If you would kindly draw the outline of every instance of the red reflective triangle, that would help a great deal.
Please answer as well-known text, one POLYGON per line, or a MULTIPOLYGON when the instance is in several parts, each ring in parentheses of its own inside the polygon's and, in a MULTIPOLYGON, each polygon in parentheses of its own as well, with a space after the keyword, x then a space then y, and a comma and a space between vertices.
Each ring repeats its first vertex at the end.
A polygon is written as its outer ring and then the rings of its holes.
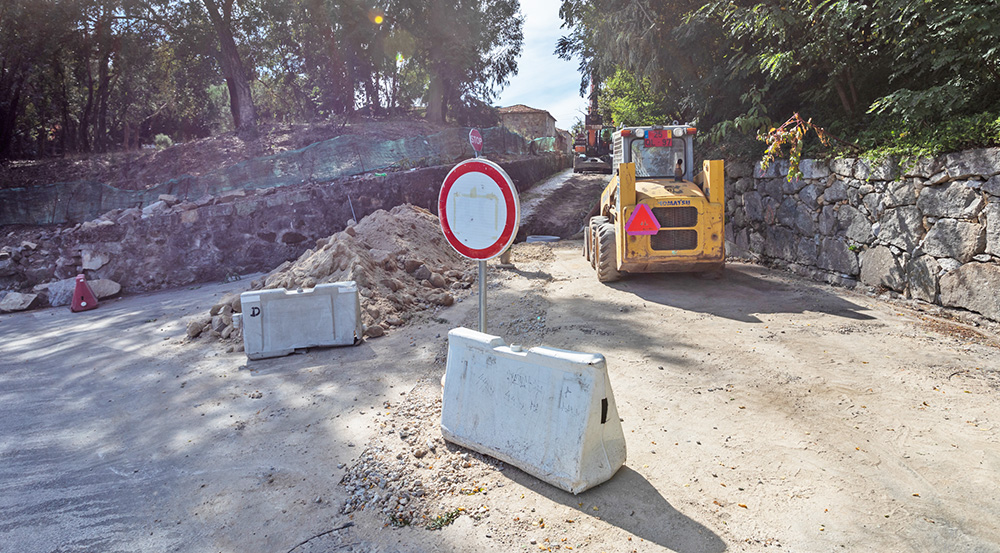
POLYGON ((627 234, 632 235, 654 235, 659 231, 660 225, 648 205, 643 204, 639 204, 630 217, 625 228, 627 234))

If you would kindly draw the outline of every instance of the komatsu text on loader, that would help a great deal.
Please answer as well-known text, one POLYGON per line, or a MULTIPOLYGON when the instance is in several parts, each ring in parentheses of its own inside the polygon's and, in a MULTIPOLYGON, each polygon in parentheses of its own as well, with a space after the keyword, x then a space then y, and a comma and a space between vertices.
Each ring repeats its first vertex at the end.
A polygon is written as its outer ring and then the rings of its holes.
POLYGON ((704 161, 702 173, 693 176, 695 127, 674 124, 662 126, 626 127, 613 133, 613 176, 601 195, 598 215, 591 218, 585 228, 584 255, 597 271, 598 279, 603 282, 617 281, 623 273, 679 272, 708 272, 721 274, 725 261, 724 231, 725 217, 724 165, 722 160, 704 161))

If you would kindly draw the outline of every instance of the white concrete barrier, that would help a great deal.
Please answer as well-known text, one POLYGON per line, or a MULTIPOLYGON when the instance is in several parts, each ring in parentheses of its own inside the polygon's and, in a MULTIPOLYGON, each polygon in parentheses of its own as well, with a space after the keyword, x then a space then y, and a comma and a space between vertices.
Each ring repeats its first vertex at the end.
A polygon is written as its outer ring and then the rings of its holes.
POLYGON ((501 338, 458 327, 450 332, 442 411, 442 433, 448 441, 507 462, 557 487, 576 494, 610 479, 626 460, 626 445, 603 356, 542 347, 521 351, 507 346, 501 338))
POLYGON ((361 338, 363 331, 359 295, 355 281, 319 284, 313 289, 290 291, 280 289, 245 292, 241 294, 242 319, 244 346, 247 357, 253 360, 288 355, 297 349, 320 346, 352 345, 361 338))

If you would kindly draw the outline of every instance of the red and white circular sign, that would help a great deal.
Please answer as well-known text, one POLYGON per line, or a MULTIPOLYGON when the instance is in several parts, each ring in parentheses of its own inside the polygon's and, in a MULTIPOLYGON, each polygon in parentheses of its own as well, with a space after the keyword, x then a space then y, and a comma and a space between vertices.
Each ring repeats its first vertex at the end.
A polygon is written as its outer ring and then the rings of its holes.
POLYGON ((484 142, 481 133, 476 129, 471 129, 469 136, 470 143, 474 149, 477 153, 482 151, 484 142))
POLYGON ((468 258, 484 261, 500 255, 514 241, 519 225, 519 200, 517 191, 511 179, 499 165, 485 159, 469 159, 455 166, 446 177, 439 194, 438 209, 440 223, 445 237, 458 253, 468 258))

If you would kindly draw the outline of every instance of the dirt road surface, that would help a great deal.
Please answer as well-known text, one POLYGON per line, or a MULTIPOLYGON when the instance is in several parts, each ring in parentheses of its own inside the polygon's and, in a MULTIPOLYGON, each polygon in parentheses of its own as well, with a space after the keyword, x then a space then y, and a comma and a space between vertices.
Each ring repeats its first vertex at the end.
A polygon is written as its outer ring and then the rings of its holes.
POLYGON ((997 336, 849 291, 805 281, 754 265, 731 264, 720 281, 689 275, 644 275, 603 286, 580 254, 579 240, 516 245, 513 269, 490 267, 489 329, 512 343, 604 353, 627 440, 628 461, 609 482, 573 497, 511 467, 443 443, 437 426, 449 328, 477 325, 476 297, 467 291, 454 306, 420 314, 403 326, 353 348, 314 349, 305 354, 253 362, 210 339, 188 343, 184 327, 227 291, 244 289, 248 280, 114 300, 79 315, 60 308, 0 316, 0 550, 27 553, 61 551, 167 551, 265 553, 348 551, 765 551, 1000 551, 1000 401, 997 336), (406 527, 394 527, 386 513, 414 512, 406 527))

